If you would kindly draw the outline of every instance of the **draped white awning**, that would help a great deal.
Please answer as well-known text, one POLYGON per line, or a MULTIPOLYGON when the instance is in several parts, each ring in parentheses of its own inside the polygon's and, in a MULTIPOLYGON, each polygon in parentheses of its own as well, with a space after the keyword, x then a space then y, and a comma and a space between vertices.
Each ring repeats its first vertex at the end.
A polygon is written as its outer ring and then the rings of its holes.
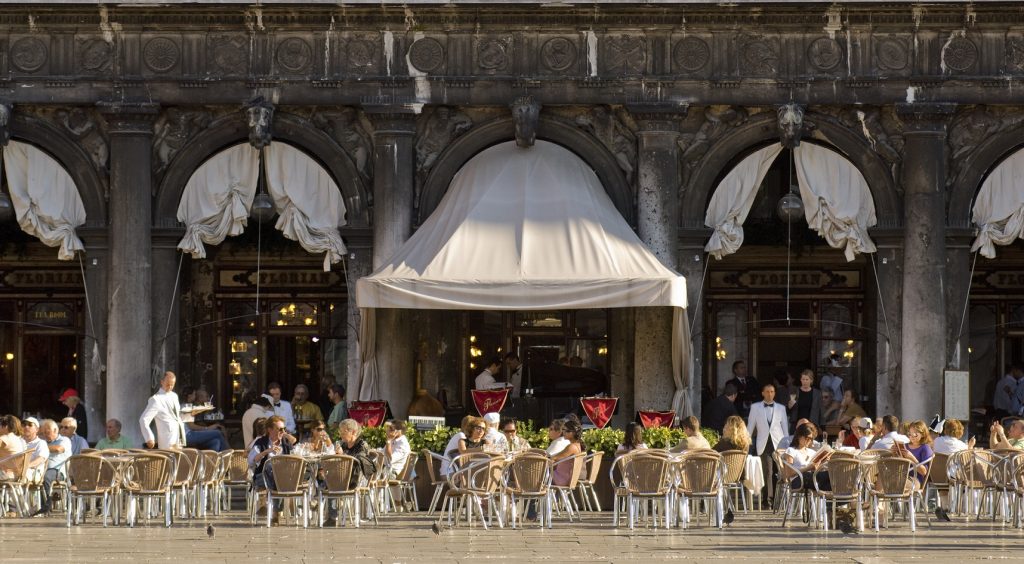
MULTIPOLYGON (((326 170, 304 152, 286 143, 275 142, 266 148, 265 165, 268 190, 273 199, 276 211, 281 214, 275 226, 288 238, 294 240, 310 253, 325 253, 324 270, 330 270, 331 264, 339 262, 347 251, 337 228, 345 225, 346 209, 340 191, 326 170)), ((177 219, 186 225, 186 232, 178 248, 196 258, 206 258, 205 244, 221 244, 226 237, 241 234, 247 224, 250 209, 256 193, 259 173, 259 151, 248 144, 239 144, 215 155, 200 166, 187 183, 178 210, 177 219)))
POLYGON ((1024 149, 1013 154, 998 165, 988 176, 983 183, 976 198, 973 209, 973 222, 979 227, 979 233, 972 246, 972 252, 978 251, 987 258, 994 258, 996 254, 995 245, 1007 245, 1024 236, 1024 170, 1024 149))
POLYGON ((72 260, 77 251, 84 251, 84 246, 74 230, 86 222, 86 215, 83 203, 73 180, 67 171, 55 159, 34 146, 11 140, 3 151, 3 159, 12 201, 18 223, 23 231, 34 236, 49 247, 59 247, 58 256, 59 260, 72 260))
MULTIPOLYGON (((373 308, 481 310, 541 310, 660 306, 686 307, 685 278, 663 265, 642 243, 612 203, 593 170, 567 148, 540 140, 534 147, 524 150, 511 141, 486 149, 470 160, 456 176, 438 207, 409 240, 376 272, 357 281, 356 300, 363 313, 365 331, 372 323, 373 308)), ((690 413, 691 344, 686 316, 680 312, 674 317, 672 366, 676 393, 673 406, 680 415, 690 413)), ((372 338, 360 338, 363 367, 360 391, 376 389, 370 366, 372 338)))
MULTIPOLYGON (((857 253, 873 253, 876 249, 866 230, 877 223, 873 201, 868 185, 860 171, 847 159, 831 149, 811 143, 802 143, 794 151, 794 158, 800 192, 808 225, 828 242, 831 247, 843 250, 848 261, 853 261, 857 253)), ((705 225, 714 229, 705 250, 718 259, 737 251, 743 243, 743 224, 752 206, 756 193, 773 162, 781 151, 781 144, 776 143, 755 152, 745 158, 723 179, 714 192, 706 214, 705 225)))

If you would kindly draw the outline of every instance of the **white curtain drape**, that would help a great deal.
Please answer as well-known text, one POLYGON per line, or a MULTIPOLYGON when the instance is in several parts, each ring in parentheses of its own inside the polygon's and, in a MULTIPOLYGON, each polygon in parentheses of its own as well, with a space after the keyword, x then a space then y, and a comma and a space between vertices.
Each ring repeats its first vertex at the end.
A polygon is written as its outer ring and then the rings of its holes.
POLYGON ((877 223, 873 201, 866 181, 861 173, 849 160, 832 150, 812 143, 801 143, 794 151, 794 158, 800 192, 808 225, 828 242, 831 247, 843 250, 847 261, 853 261, 857 253, 874 253, 876 248, 866 230, 877 223))
POLYGON ((771 165, 782 149, 782 145, 777 143, 759 150, 745 158, 724 178, 715 190, 706 214, 705 225, 715 229, 704 250, 717 259, 736 252, 743 243, 743 224, 752 206, 756 193, 771 165))
POLYGON ((376 310, 372 308, 361 308, 361 314, 359 334, 357 338, 358 354, 360 361, 360 384, 358 392, 358 400, 365 401, 380 399, 378 369, 376 359, 376 310))
POLYGON ((987 258, 994 258, 996 254, 995 245, 1007 245, 1024 236, 1024 170, 1024 150, 1015 153, 998 165, 985 180, 980 189, 973 208, 973 222, 979 227, 979 233, 972 246, 972 252, 978 251, 987 258))
POLYGON ((671 353, 672 369, 675 391, 673 395, 672 407, 677 417, 682 418, 687 417, 693 414, 691 389, 693 369, 692 362, 692 346, 689 327, 685 309, 681 308, 673 308, 673 319, 671 353))
POLYGON ((55 159, 34 146, 11 140, 3 152, 3 159, 12 201, 18 223, 23 231, 37 238, 49 247, 59 247, 58 256, 59 260, 72 260, 77 251, 85 251, 84 246, 74 230, 85 223, 86 217, 84 206, 75 184, 68 172, 55 159))
POLYGON ((346 209, 340 191, 326 170, 305 153, 287 144, 273 143, 266 148, 265 159, 268 189, 280 214, 276 226, 288 239, 295 240, 310 253, 325 253, 323 271, 330 271, 331 265, 341 261, 347 251, 337 228, 346 225, 345 215, 346 209))
POLYGON ((248 144, 240 144, 219 153, 202 164, 190 178, 184 190, 177 214, 177 219, 186 225, 186 233, 177 248, 199 259, 207 257, 204 244, 219 245, 226 237, 238 235, 244 231, 257 187, 259 154, 257 149, 248 144))

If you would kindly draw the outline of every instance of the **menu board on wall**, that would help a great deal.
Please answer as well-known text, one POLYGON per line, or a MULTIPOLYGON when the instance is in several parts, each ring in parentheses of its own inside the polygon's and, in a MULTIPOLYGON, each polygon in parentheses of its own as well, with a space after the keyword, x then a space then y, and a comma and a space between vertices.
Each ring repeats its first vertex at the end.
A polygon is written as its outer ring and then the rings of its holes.
POLYGON ((944 374, 944 418, 966 421, 970 419, 970 396, 969 371, 959 371, 947 370, 944 374))

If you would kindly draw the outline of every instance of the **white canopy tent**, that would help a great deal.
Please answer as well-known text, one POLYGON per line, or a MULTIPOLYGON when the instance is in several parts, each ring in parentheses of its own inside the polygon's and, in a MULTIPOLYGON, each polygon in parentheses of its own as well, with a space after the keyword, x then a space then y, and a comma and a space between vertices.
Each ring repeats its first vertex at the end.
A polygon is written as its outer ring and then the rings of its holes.
POLYGON ((360 349, 362 364, 359 396, 361 400, 379 398, 376 373, 374 308, 477 310, 546 310, 660 306, 676 307, 673 324, 672 371, 675 387, 672 405, 678 415, 690 415, 691 343, 685 314, 686 294, 685 278, 665 266, 645 247, 612 203, 593 170, 567 148, 539 140, 533 148, 521 149, 513 141, 496 145, 475 156, 457 174, 437 209, 384 266, 356 283, 356 302, 362 313, 360 349))
POLYGON ((982 184, 973 207, 973 221, 978 227, 979 233, 972 247, 972 252, 979 251, 981 255, 987 258, 995 258, 996 254, 995 245, 1007 245, 1024 236, 1024 191, 1021 186, 1024 175, 1024 149, 1015 153, 995 167, 982 184))
MULTIPOLYGON (((860 171, 847 159, 833 150, 819 145, 804 142, 794 149, 793 155, 801 199, 808 224, 834 248, 843 249, 848 262, 854 260, 857 253, 873 253, 876 249, 866 230, 877 223, 873 200, 867 183, 860 171)), ((705 225, 714 229, 705 250, 717 259, 738 251, 743 242, 743 224, 754 202, 756 193, 773 162, 782 150, 782 144, 776 143, 756 151, 742 160, 719 184, 713 195, 706 214, 705 225)))

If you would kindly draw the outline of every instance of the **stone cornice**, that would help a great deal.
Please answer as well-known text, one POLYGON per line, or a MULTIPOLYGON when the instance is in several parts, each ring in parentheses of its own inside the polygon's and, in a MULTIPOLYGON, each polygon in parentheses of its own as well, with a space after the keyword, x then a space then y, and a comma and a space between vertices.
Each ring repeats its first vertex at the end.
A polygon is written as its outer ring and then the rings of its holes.
POLYGON ((905 134, 922 133, 934 133, 941 132, 951 120, 957 108, 957 104, 945 103, 897 103, 896 108, 897 114, 905 126, 905 134))
POLYGON ((113 135, 148 135, 153 133, 153 124, 159 116, 160 105, 146 102, 99 102, 95 105, 107 122, 109 133, 113 135))

